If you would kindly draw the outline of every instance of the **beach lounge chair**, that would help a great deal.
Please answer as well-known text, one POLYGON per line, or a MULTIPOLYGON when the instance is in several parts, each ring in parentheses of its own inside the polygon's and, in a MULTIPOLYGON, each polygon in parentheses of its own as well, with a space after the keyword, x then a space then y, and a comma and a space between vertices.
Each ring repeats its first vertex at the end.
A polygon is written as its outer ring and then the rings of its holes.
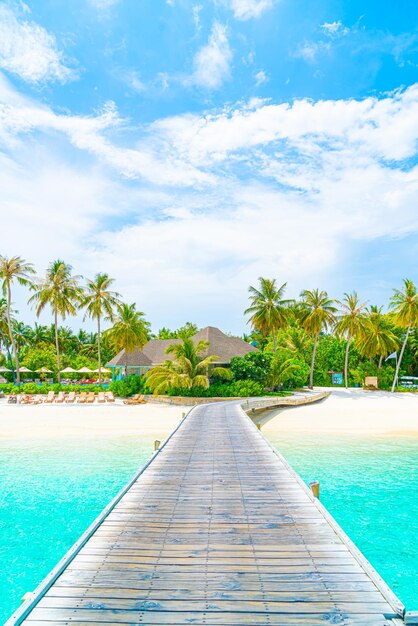
POLYGON ((98 392, 98 398, 97 396, 98 403, 105 403, 106 401, 105 395, 104 392, 98 392))
POLYGON ((87 396, 86 402, 89 403, 94 403, 95 401, 95 397, 96 397, 94 392, 89 392, 87 396))
POLYGON ((55 393, 53 391, 49 391, 44 401, 46 403, 52 403, 54 401, 55 393))
POLYGON ((33 399, 32 403, 35 404, 39 404, 43 403, 43 397, 41 395, 37 395, 33 397, 33 399))
POLYGON ((58 403, 63 403, 65 398, 65 393, 63 391, 59 391, 61 392, 58 392, 55 402, 58 403))
POLYGON ((115 400, 113 392, 105 392, 105 398, 107 402, 115 402, 115 400))
POLYGON ((87 392, 81 392, 79 397, 78 400, 79 403, 85 403, 87 398, 87 392))
POLYGON ((32 404, 33 400, 33 399, 32 395, 26 394, 27 395, 23 395, 20 401, 21 404, 32 404))
POLYGON ((124 401, 125 404, 131 405, 144 404, 147 402, 144 398, 144 395, 136 394, 136 395, 129 399, 125 400, 124 401))
POLYGON ((66 403, 74 403, 76 398, 76 393, 74 392, 69 392, 66 398, 66 403))

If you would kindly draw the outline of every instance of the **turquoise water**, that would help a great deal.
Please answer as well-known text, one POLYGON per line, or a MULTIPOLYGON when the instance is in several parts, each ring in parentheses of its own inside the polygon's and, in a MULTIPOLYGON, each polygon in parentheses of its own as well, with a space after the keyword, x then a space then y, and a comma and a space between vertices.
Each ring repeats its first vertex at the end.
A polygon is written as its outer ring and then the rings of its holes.
POLYGON ((138 468, 146 462, 152 452, 153 439, 129 437, 115 440, 45 441, 18 443, 0 442, 0 625, 18 605, 25 592, 32 591, 138 468))
MULTIPOLYGON (((23 594, 34 589, 110 500, 152 453, 153 438, 123 437, 115 440, 45 441, 18 443, 0 442, 0 622, 1 624, 19 604, 23 594)), ((270 435, 271 440, 306 481, 319 478, 321 485, 321 500, 409 609, 418 609, 418 441, 405 438, 364 440, 356 438, 335 439, 297 434, 293 436, 270 435)))
POLYGON ((358 437, 340 437, 293 434, 282 435, 269 433, 268 438, 306 482, 318 479, 321 485, 320 497, 321 501, 409 610, 418 610, 418 438, 397 437, 392 439, 381 437, 365 440, 358 437))

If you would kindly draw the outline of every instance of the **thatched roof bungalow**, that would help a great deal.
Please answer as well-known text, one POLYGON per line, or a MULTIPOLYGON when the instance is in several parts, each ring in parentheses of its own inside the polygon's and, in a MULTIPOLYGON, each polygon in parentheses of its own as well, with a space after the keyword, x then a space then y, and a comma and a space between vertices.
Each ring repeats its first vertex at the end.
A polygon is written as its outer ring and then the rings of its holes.
MULTIPOLYGON (((118 353, 106 366, 112 370, 113 379, 117 370, 124 370, 127 364, 129 373, 141 375, 153 367, 160 365, 166 360, 171 360, 174 355, 165 353, 168 346, 174 343, 181 343, 181 339, 173 339, 163 340, 155 339, 150 341, 140 351, 137 347, 134 352, 126 354, 124 350, 118 353)), ((228 366, 231 360, 235 356, 243 356, 251 352, 257 351, 258 349, 237 337, 232 337, 225 334, 217 328, 209 326, 197 332, 192 338, 195 343, 202 340, 209 342, 209 346, 206 355, 217 355, 216 365, 228 366)))

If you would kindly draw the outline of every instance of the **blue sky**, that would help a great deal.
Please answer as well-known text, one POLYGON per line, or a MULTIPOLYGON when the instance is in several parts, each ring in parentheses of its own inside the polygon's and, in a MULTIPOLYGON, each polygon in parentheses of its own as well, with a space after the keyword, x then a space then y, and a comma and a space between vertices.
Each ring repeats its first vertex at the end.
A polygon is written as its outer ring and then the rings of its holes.
MULTIPOLYGON (((0 2, 0 127, 1 253, 25 256, 41 273, 51 259, 62 257, 85 277, 104 270, 116 278, 118 291, 146 312, 154 327, 177 326, 188 320, 234 332, 243 331, 247 287, 264 274, 288 282, 288 296, 296 296, 302 288, 322 287, 339 299, 344 291, 356 289, 364 299, 383 304, 404 276, 416 278, 418 215, 417 207, 418 71, 418 4, 406 0, 393 4, 374 1, 240 0, 36 0, 0 2)), ((34 319, 20 291, 15 300, 25 320, 34 319)))

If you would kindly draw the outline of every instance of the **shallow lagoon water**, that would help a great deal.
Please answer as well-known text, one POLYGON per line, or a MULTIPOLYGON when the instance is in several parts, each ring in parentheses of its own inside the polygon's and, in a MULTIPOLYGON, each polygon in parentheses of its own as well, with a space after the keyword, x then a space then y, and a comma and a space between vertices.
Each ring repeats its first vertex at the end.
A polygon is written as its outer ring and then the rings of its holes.
POLYGON ((150 457, 153 447, 153 438, 122 437, 117 439, 50 440, 30 442, 0 441, 0 625, 19 606, 21 598, 25 592, 34 590, 36 586, 80 536, 88 526, 131 477, 150 457))
MULTIPOLYGON (((146 462, 152 452, 153 439, 141 437, 119 437, 115 439, 100 439, 0 442, 0 624, 4 621, 19 604, 23 593, 33 590, 136 470, 146 462)), ((269 438, 305 480, 319 479, 321 483, 321 500, 410 610, 418 607, 418 441, 399 437, 392 441, 386 438, 362 439, 355 437, 346 438, 271 434, 269 438)))
POLYGON ((283 434, 270 432, 268 438, 307 483, 316 479, 321 482, 320 500, 409 610, 418 610, 418 438, 389 437, 329 436, 314 434, 287 433, 283 434))

